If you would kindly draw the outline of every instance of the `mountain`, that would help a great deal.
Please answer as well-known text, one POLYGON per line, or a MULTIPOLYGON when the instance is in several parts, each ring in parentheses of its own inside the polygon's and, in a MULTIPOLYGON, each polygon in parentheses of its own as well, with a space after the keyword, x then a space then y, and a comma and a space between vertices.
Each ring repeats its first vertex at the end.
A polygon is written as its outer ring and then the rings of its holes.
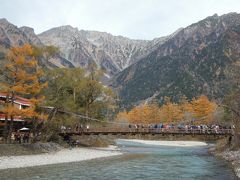
POLYGON ((16 26, 10 23, 5 19, 0 19, 0 46, 3 48, 10 48, 12 46, 17 46, 22 45, 26 43, 31 43, 31 40, 27 38, 26 34, 20 29, 16 26))
POLYGON ((216 15, 216 14, 180 30, 164 42, 157 45, 154 50, 139 60, 134 64, 125 69, 114 77, 112 81, 112 85, 119 93, 123 106, 130 106, 154 96, 156 98, 161 102, 164 96, 170 96, 174 101, 178 101, 180 97, 184 95, 189 98, 195 97, 201 94, 205 94, 212 98, 219 97, 223 97, 222 90, 220 86, 225 77, 224 72, 226 67, 230 64, 240 59, 240 14, 233 13, 220 16, 216 15))
MULTIPOLYGON (((4 19, 0 19, 0 59, 4 59, 4 54, 6 53, 8 49, 14 46, 20 46, 27 43, 33 45, 40 47, 44 46, 44 45, 35 33, 33 28, 27 27, 26 26, 18 28, 18 27, 12 24, 5 19, 3 18, 4 19)), ((53 57, 54 58, 48 59, 41 59, 41 64, 50 68, 61 67, 74 67, 71 62, 70 62, 62 57, 58 54, 53 57)))
POLYGON ((108 33, 104 32, 80 30, 71 26, 63 26, 50 29, 38 35, 35 34, 33 29, 29 27, 18 27, 10 23, 5 19, 0 19, 0 60, 3 59, 3 54, 11 47, 29 43, 36 46, 44 46, 53 45, 60 48, 60 53, 50 59, 43 59, 42 63, 49 68, 62 67, 81 67, 86 68, 89 64, 94 63, 101 69, 105 70, 105 77, 108 81, 111 79, 110 86, 118 92, 122 105, 128 107, 143 101, 156 98, 161 102, 164 96, 169 96, 176 102, 183 95, 190 99, 201 94, 207 95, 211 98, 219 97, 223 96, 221 82, 225 80, 225 71, 227 66, 240 59, 240 14, 234 13, 230 13, 222 16, 214 15, 206 18, 185 28, 181 28, 169 36, 157 38, 150 40, 135 40, 120 36, 114 36, 108 33))
POLYGON ((34 29, 29 27, 24 26, 19 28, 16 26, 10 23, 5 19, 0 19, 0 48, 8 49, 13 46, 18 46, 27 43, 37 46, 45 46, 52 45, 60 48, 60 53, 54 57, 43 62, 48 68, 61 67, 80 67, 87 68, 89 64, 95 63, 99 68, 105 71, 105 78, 109 80, 112 77, 140 59, 141 59, 154 50, 158 45, 162 44, 174 35, 176 32, 171 35, 165 37, 157 38, 151 41, 147 40, 135 40, 120 36, 114 36, 105 32, 91 31, 79 30, 70 26, 70 25, 53 28, 38 35, 34 34, 34 29))
POLYGON ((59 47, 62 53, 62 56, 67 59, 73 63, 75 67, 87 67, 90 63, 95 63, 101 68, 106 71, 107 74, 111 76, 119 72, 131 64, 136 61, 138 56, 142 55, 141 52, 144 48, 147 45, 148 41, 140 40, 133 40, 120 36, 114 36, 108 33, 103 32, 79 30, 70 26, 62 26, 55 28, 51 29, 40 34, 38 36, 44 44, 49 45, 53 45, 59 47))
POLYGON ((38 35, 41 41, 46 45, 53 45, 59 47, 62 53, 62 57, 66 58, 73 63, 75 67, 87 67, 90 63, 95 63, 102 69, 110 76, 113 76, 124 69, 131 65, 135 63, 140 59, 145 56, 149 53, 153 51, 156 46, 163 43, 175 34, 176 32, 170 35, 165 37, 157 38, 151 41, 143 40, 135 40, 120 36, 114 36, 108 33, 104 32, 79 30, 68 25, 69 26, 64 26, 53 28, 38 35))
POLYGON ((33 44, 37 46, 43 46, 43 44, 35 33, 33 28, 25 26, 21 27, 18 29, 21 30, 26 36, 29 41, 30 44, 33 44))

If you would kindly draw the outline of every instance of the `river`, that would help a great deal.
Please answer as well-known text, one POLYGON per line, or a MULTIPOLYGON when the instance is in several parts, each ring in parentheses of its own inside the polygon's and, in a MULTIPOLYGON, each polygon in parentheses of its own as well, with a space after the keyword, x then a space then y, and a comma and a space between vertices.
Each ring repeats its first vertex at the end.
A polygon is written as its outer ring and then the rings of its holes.
POLYGON ((237 179, 233 172, 227 163, 208 154, 208 146, 194 147, 173 147, 150 145, 141 144, 139 143, 127 142, 123 140, 118 140, 117 143, 120 148, 125 152, 124 155, 114 157, 92 160, 83 162, 69 163, 54 165, 50 165, 35 167, 4 170, 0 170, 1 180, 22 179, 31 180, 35 179, 42 180, 56 179, 61 180, 65 179, 80 180, 96 179, 97 180, 127 180, 144 179, 151 180, 155 179, 164 180, 176 180, 181 179, 188 180, 192 179, 197 180, 205 180, 209 179, 220 180, 233 180, 237 179))

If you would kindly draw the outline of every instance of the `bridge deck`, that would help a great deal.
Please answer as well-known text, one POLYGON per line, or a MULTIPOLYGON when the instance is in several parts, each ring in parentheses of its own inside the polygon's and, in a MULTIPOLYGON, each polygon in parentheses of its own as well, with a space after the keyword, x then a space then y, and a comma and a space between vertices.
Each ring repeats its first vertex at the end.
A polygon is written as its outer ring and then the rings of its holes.
POLYGON ((105 135, 109 134, 116 135, 122 135, 133 134, 131 135, 138 134, 150 134, 155 135, 153 134, 170 135, 209 135, 218 136, 233 135, 232 129, 220 129, 216 130, 212 129, 204 130, 194 129, 190 130, 180 129, 170 129, 152 128, 92 128, 88 129, 83 129, 76 131, 69 131, 61 132, 62 136, 63 134, 72 135, 98 135, 102 134, 105 135))

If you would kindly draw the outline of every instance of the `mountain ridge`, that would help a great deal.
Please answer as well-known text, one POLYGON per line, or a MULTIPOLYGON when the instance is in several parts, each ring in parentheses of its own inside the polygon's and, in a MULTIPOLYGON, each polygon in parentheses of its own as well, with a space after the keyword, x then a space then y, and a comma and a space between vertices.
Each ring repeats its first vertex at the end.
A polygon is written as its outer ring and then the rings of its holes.
POLYGON ((29 27, 18 27, 10 23, 5 19, 0 19, 0 50, 27 43, 40 46, 49 45, 53 45, 60 48, 60 53, 56 56, 50 59, 47 63, 50 68, 57 67, 80 67, 87 68, 89 64, 94 63, 101 69, 105 71, 105 75, 109 85, 117 91, 122 101, 123 106, 131 106, 147 99, 156 98, 161 102, 164 96, 169 96, 176 102, 181 95, 190 98, 203 94, 210 96, 208 97, 220 96, 219 85, 224 78, 224 71, 226 67, 240 58, 240 15, 236 13, 229 13, 219 16, 216 14, 209 16, 202 20, 180 29, 169 35, 151 40, 135 40, 121 36, 115 36, 106 32, 80 30, 69 25, 52 28, 37 35, 34 33, 34 29, 29 27))

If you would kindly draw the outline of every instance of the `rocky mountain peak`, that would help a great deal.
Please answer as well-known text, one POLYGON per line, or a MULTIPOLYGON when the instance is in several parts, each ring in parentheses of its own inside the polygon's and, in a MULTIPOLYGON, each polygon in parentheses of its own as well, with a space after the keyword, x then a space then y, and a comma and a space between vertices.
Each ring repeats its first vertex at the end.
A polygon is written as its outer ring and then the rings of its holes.
POLYGON ((28 34, 32 34, 33 35, 34 34, 35 35, 34 29, 30 27, 26 26, 23 26, 18 29, 22 30, 24 33, 28 34))
POLYGON ((5 19, 3 18, 4 19, 0 19, 0 46, 4 48, 10 48, 12 46, 17 46, 21 45, 25 43, 30 43, 27 37, 25 36, 27 35, 16 26, 12 24, 5 19))
POLYGON ((67 59, 71 62, 77 67, 85 67, 91 63, 95 63, 101 68, 106 71, 107 74, 111 76, 117 73, 137 60, 137 57, 140 56, 148 42, 143 40, 132 40, 128 38, 120 36, 114 36, 109 33, 103 32, 93 31, 79 30, 70 26, 63 26, 51 29, 38 35, 42 42, 47 45, 51 45, 58 46, 61 50, 63 57, 67 59))
POLYGON ((0 18, 0 24, 8 24, 9 23, 6 18, 0 18))
POLYGON ((43 46, 42 42, 40 40, 36 34, 35 33, 33 28, 25 26, 18 28, 26 35, 29 40, 30 44, 33 44, 37 46, 43 46))

